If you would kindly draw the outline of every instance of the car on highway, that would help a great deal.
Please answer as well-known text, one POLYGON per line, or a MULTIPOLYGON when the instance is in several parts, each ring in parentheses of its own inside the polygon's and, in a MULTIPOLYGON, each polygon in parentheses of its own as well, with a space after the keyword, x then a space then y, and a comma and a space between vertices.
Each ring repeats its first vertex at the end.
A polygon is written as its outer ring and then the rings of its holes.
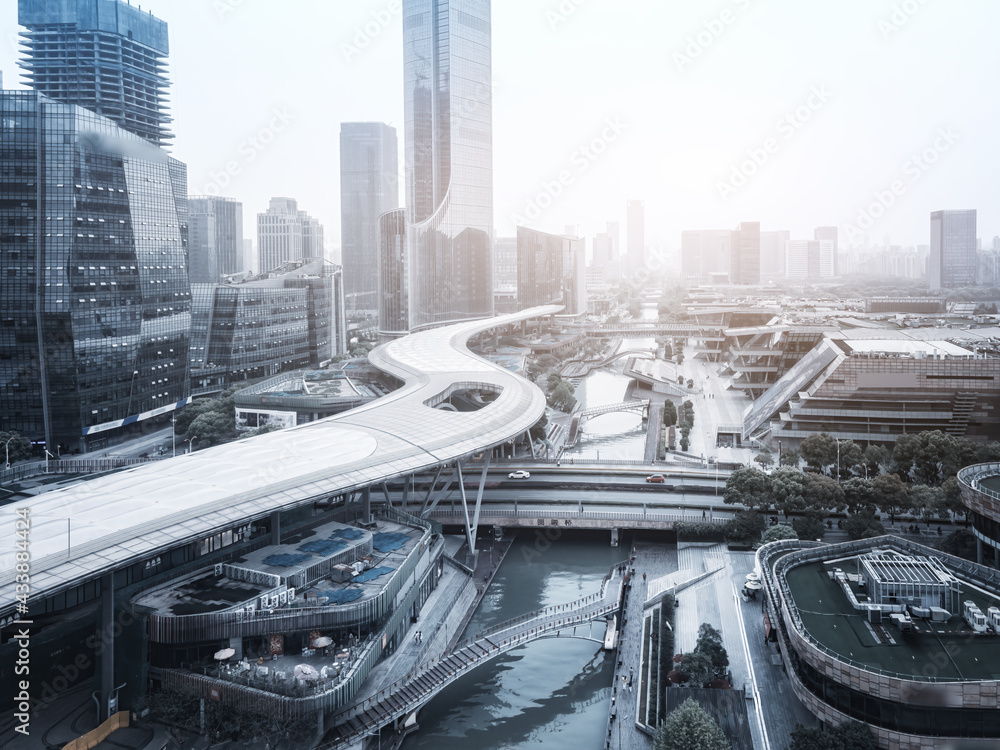
POLYGON ((664 476, 660 474, 655 474, 646 477, 645 480, 648 483, 663 483, 666 481, 664 476))
POLYGON ((508 474, 508 479, 526 479, 530 478, 530 472, 523 470, 518 470, 508 474))

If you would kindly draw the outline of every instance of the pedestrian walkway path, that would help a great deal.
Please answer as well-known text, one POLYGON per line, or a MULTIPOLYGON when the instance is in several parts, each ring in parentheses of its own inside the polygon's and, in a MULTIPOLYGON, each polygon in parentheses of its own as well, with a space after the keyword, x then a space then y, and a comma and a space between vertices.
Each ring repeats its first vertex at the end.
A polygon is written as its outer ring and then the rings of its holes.
POLYGON ((635 724, 638 713, 638 675, 641 664, 641 648, 644 606, 649 594, 648 586, 652 580, 662 578, 677 569, 678 562, 675 548, 661 544, 640 543, 634 546, 631 567, 636 571, 627 598, 620 630, 621 635, 618 648, 618 655, 612 691, 611 715, 605 740, 604 748, 620 748, 624 750, 651 750, 653 740, 635 724))

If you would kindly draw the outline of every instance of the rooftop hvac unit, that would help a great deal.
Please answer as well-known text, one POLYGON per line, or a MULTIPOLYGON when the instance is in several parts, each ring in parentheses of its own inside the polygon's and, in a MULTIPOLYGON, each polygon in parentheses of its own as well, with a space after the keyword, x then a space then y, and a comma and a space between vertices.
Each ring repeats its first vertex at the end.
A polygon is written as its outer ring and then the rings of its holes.
POLYGON ((289 602, 295 601, 296 597, 296 590, 293 586, 287 589, 288 599, 289 602))
POLYGON ((288 596, 287 590, 281 592, 278 597, 280 605, 286 605, 288 602, 288 596))
POLYGON ((220 577, 223 575, 224 565, 220 563, 214 565, 214 570, 215 576, 220 577))

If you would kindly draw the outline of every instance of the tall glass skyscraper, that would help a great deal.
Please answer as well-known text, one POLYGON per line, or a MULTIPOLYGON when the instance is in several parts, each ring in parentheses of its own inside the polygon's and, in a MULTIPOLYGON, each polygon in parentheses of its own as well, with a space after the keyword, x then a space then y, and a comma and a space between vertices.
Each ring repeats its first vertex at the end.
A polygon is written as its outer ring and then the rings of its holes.
POLYGON ((27 54, 21 65, 32 88, 59 102, 77 105, 108 118, 123 128, 157 145, 163 145, 172 138, 167 126, 171 119, 167 113, 166 94, 169 83, 164 70, 169 49, 167 23, 120 0, 18 0, 19 23, 29 30, 22 36, 27 47, 27 54))
POLYGON ((398 141, 395 129, 383 123, 367 122, 363 123, 342 123, 340 132, 342 256, 345 289, 349 311, 377 310, 378 270, 378 217, 384 213, 399 207, 398 141))
MULTIPOLYGON (((409 331, 461 320, 489 317, 493 314, 492 256, 493 210, 491 30, 491 0, 403 0, 406 176, 406 286, 408 290, 405 329, 409 331)), ((393 261, 391 249, 399 234, 392 234, 380 248, 380 273, 386 278, 399 278, 400 270, 386 267, 393 261)), ((381 293, 399 296, 403 291, 382 281, 381 293)), ((401 307, 398 300, 380 299, 380 306, 401 307)))
POLYGON ((977 210, 957 210, 939 211, 931 213, 931 236, 930 255, 928 265, 928 281, 931 289, 952 288, 959 288, 976 285, 978 261, 977 250, 977 210))
POLYGON ((35 91, 0 92, 0 242, 0 418, 0 430, 15 430, 52 450, 98 449, 121 436, 128 425, 160 416, 185 403, 188 396, 188 353, 191 300, 186 258, 187 206, 186 168, 160 149, 107 119, 76 106, 56 102, 35 91))

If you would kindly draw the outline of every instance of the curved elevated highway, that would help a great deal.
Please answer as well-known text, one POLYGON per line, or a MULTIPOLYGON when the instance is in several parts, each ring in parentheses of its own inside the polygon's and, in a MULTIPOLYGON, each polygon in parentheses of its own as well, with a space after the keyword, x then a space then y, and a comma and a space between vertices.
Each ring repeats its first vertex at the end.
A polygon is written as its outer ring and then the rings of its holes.
MULTIPOLYGON (((406 383, 399 390, 366 406, 321 421, 150 464, 41 495, 17 506, 26 509, 30 524, 31 600, 51 596, 69 587, 210 536, 320 498, 334 496, 455 461, 503 443, 531 428, 544 412, 545 397, 535 385, 471 353, 465 344, 477 333, 523 320, 557 313, 563 308, 549 305, 509 315, 417 333, 373 350, 370 362, 406 383), (456 392, 469 389, 497 395, 480 411, 461 413, 433 408, 456 392)), ((0 616, 12 612, 15 602, 16 525, 12 506, 10 522, 0 527, 0 616)))

